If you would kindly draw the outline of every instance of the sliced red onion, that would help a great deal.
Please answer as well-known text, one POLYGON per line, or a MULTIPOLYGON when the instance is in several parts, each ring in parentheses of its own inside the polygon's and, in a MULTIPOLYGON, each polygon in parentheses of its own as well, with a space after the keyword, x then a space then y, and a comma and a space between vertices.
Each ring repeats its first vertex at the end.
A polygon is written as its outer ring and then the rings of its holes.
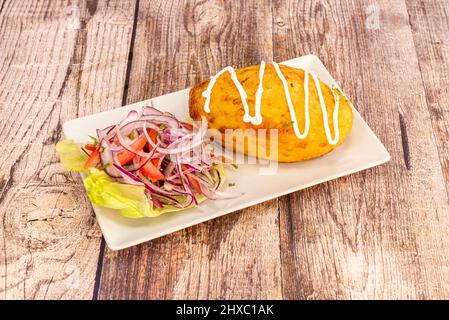
POLYGON ((160 188, 153 184, 148 182, 145 182, 140 178, 134 174, 128 171, 122 167, 118 165, 114 164, 113 166, 116 168, 125 175, 132 179, 133 180, 142 184, 147 189, 151 192, 157 194, 170 198, 172 201, 179 202, 179 201, 171 197, 172 194, 169 193, 160 188))
POLYGON ((187 175, 193 179, 197 179, 195 180, 200 181, 207 185, 208 185, 209 188, 213 188, 215 183, 214 182, 214 181, 208 179, 208 178, 197 173, 195 174, 191 173, 187 174, 187 175))
POLYGON ((196 180, 199 184, 203 194, 208 198, 217 199, 234 197, 234 195, 223 194, 216 191, 222 182, 219 172, 212 167, 212 163, 222 163, 219 159, 211 157, 213 150, 206 139, 207 123, 204 118, 199 126, 195 124, 190 125, 177 120, 175 116, 167 112, 163 113, 151 106, 145 106, 140 113, 131 110, 128 115, 119 125, 107 127, 101 130, 97 130, 97 135, 102 149, 100 159, 106 173, 124 183, 145 187, 148 199, 152 202, 155 208, 162 208, 166 205, 171 205, 181 208, 185 208, 199 203, 192 185, 192 179, 196 180), (162 182, 153 183, 138 171, 149 161, 155 158, 160 159, 157 168, 164 173, 165 178, 162 182), (149 153, 142 150, 136 150, 130 146, 137 140, 141 139, 143 134, 152 149, 149 153), (126 150, 136 155, 131 164, 122 166, 118 160, 118 154, 126 150), (158 134, 154 142, 150 137, 148 129, 156 130, 158 134), (137 139, 130 139, 130 134, 138 134, 137 139), (185 164, 187 166, 186 170, 182 170, 185 164))
POLYGON ((106 140, 101 140, 100 145, 101 148, 103 148, 102 152, 100 152, 100 161, 106 173, 113 178, 120 178, 123 176, 120 171, 113 167, 113 165, 115 162, 114 156, 110 149, 109 144, 106 140))
POLYGON ((140 116, 138 112, 134 110, 132 110, 128 113, 127 117, 117 126, 120 128, 124 126, 130 122, 136 121, 140 116))
MULTIPOLYGON (((230 199, 239 197, 243 194, 232 194, 221 192, 215 190, 211 190, 206 187, 207 188, 202 189, 203 194, 209 199, 214 200, 230 199)), ((202 184, 200 181, 200 186, 202 186, 202 184)))
POLYGON ((128 123, 120 129, 123 136, 127 136, 128 135, 132 132, 136 130, 142 130, 143 126, 143 124, 146 124, 146 128, 155 129, 153 130, 160 131, 160 127, 157 124, 147 120, 139 119, 128 123))
POLYGON ((201 172, 204 168, 204 166, 200 164, 190 163, 185 164, 190 168, 194 170, 195 171, 201 172))
POLYGON ((96 130, 97 136, 99 141, 100 141, 104 139, 108 140, 112 138, 111 132, 113 132, 113 130, 116 126, 115 125, 111 125, 101 130, 99 129, 96 130))
POLYGON ((144 186, 145 184, 142 180, 130 172, 126 170, 122 167, 114 163, 113 166, 116 169, 122 174, 122 179, 123 179, 125 183, 129 184, 136 185, 144 186))
POLYGON ((197 135, 195 135, 191 140, 186 143, 179 143, 188 139, 188 137, 186 138, 187 137, 182 138, 182 141, 176 141, 174 142, 166 148, 165 149, 159 148, 158 152, 168 154, 178 154, 182 152, 187 152, 191 150, 196 147, 200 146, 203 142, 202 137, 197 137, 197 135))
POLYGON ((195 196, 193 189, 189 180, 183 173, 180 162, 179 161, 179 157, 178 155, 176 161, 177 170, 178 168, 178 173, 180 177, 181 182, 184 188, 184 190, 191 194, 192 197, 195 204, 196 205, 198 205, 198 201, 195 196))
POLYGON ((142 116, 140 120, 149 121, 153 122, 154 123, 163 124, 172 128, 177 128, 179 127, 179 123, 177 119, 171 116, 164 114, 160 115, 158 115, 142 116))
POLYGON ((173 142, 172 137, 171 131, 168 129, 164 129, 161 133, 161 139, 167 144, 169 144, 173 142))
POLYGON ((158 193, 154 193, 154 195, 159 197, 159 198, 167 201, 171 203, 170 204, 185 208, 191 205, 193 201, 191 194, 187 193, 172 185, 172 191, 166 191, 158 187, 151 184, 151 187, 158 191, 161 191, 158 193), (176 195, 177 196, 185 197, 181 200, 175 199, 176 195))
MULTIPOLYGON (((144 166, 148 163, 147 162, 154 158, 156 158, 155 156, 155 152, 157 148, 157 145, 153 150, 148 153, 146 157, 141 157, 140 161, 128 167, 127 168, 128 171, 134 172, 139 170, 144 166)), ((158 156, 157 158, 159 158, 158 156)))
MULTIPOLYGON (((145 106, 143 107, 142 108, 142 116, 162 115, 163 113, 163 112, 157 109, 152 106, 145 106)), ((152 101, 149 102, 152 104, 152 101)))
POLYGON ((151 202, 152 201, 154 206, 157 208, 162 208, 164 207, 162 203, 158 200, 155 198, 151 198, 151 202))

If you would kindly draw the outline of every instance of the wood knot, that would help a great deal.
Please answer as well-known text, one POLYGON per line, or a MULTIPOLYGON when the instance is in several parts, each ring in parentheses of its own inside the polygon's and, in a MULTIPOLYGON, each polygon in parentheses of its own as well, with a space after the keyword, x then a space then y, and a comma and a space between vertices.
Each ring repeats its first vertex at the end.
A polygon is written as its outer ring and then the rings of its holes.
POLYGON ((225 20, 226 9, 221 5, 209 2, 205 2, 203 3, 199 3, 192 6, 190 3, 186 5, 184 16, 184 25, 186 30, 189 34, 194 35, 205 33, 205 31, 210 29, 214 27, 220 26, 225 20))
POLYGON ((92 230, 99 228, 91 223, 91 209, 90 204, 83 194, 84 190, 80 187, 52 186, 32 187, 20 188, 14 193, 8 202, 8 208, 5 214, 5 232, 11 245, 15 243, 19 246, 25 245, 29 250, 47 250, 54 246, 63 248, 67 246, 77 238, 84 238, 93 234, 92 230))

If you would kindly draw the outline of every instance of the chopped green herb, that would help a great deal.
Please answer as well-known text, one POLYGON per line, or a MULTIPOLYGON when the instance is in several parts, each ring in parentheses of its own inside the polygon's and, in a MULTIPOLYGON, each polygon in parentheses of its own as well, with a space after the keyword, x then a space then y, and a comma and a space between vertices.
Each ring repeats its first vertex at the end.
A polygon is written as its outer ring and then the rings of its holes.
POLYGON ((104 169, 108 168, 110 165, 110 163, 105 163, 103 166, 104 169))
POLYGON ((233 183, 229 183, 228 185, 229 187, 233 187, 237 184, 233 183))
POLYGON ((335 95, 340 96, 342 95, 342 93, 337 87, 333 86, 332 85, 332 89, 335 95))
POLYGON ((272 89, 272 86, 268 85, 263 85, 263 89, 265 90, 269 90, 272 89))
POLYGON ((233 163, 231 165, 236 169, 238 169, 238 165, 237 165, 233 163))
POLYGON ((130 132, 129 137, 131 139, 136 139, 137 137, 137 133, 135 131, 131 133, 130 132))
POLYGON ((284 124, 284 128, 287 128, 291 126, 289 125, 292 125, 296 122, 294 121, 290 121, 284 124))
POLYGON ((97 137, 95 137, 90 135, 88 136, 92 139, 93 143, 92 141, 91 145, 96 146, 98 145, 98 141, 97 137))
POLYGON ((160 124, 159 128, 162 130, 164 130, 166 127, 166 125, 164 124, 160 124))

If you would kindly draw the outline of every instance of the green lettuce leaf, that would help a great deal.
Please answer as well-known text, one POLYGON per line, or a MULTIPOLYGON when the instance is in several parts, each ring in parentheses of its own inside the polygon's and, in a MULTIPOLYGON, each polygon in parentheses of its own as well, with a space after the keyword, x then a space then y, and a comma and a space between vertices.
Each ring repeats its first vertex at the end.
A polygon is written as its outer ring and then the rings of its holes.
MULTIPOLYGON (((179 211, 184 209, 168 205, 165 205, 164 208, 155 208, 151 201, 147 200, 144 187, 124 184, 116 182, 103 171, 94 168, 90 168, 88 176, 83 181, 86 188, 89 199, 95 205, 118 210, 120 214, 126 217, 131 218, 156 217, 164 213, 179 211)), ((221 181, 223 184, 225 177, 225 171, 223 166, 215 166, 221 176, 221 181)), ((200 203, 208 199, 202 195, 197 195, 198 202, 200 203)))
POLYGON ((149 203, 145 194, 145 188, 142 186, 129 185, 116 182, 103 171, 93 168, 89 169, 89 174, 83 181, 87 191, 88 196, 92 203, 96 205, 108 208, 117 209, 123 216, 131 218, 138 218, 152 216, 149 203))
POLYGON ((62 140, 56 144, 56 149, 60 157, 61 164, 65 169, 73 171, 84 171, 83 167, 88 157, 85 153, 83 153, 79 146, 75 144, 73 140, 62 140))

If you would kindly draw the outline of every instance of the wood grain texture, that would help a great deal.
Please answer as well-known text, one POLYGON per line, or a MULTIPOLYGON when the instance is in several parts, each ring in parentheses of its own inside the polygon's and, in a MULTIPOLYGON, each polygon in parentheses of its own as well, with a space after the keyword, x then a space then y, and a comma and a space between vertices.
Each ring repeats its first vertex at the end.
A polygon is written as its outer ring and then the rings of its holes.
POLYGON ((281 248, 284 297, 310 299, 349 298, 448 298, 449 261, 447 229, 449 225, 449 208, 430 117, 405 3, 401 1, 340 1, 338 5, 330 1, 314 1, 292 2, 277 1, 275 5, 274 58, 279 61, 311 52, 319 55, 371 127, 391 153, 392 159, 388 164, 327 183, 281 198, 281 248), (373 12, 379 12, 379 24, 373 23, 373 12))
POLYGON ((448 97, 449 77, 449 2, 438 0, 436 1, 406 1, 415 46, 418 58, 422 81, 424 87, 426 100, 432 124, 432 129, 438 149, 449 199, 449 101, 448 97))
POLYGON ((115 1, 98 3, 91 1, 4 1, 0 15, 0 109, 0 143, 2 151, 0 158, 0 216, 2 223, 0 230, 0 292, 3 299, 91 299, 96 271, 101 234, 93 216, 90 204, 81 186, 79 175, 66 172, 58 165, 54 145, 61 138, 61 124, 67 120, 120 105, 123 91, 132 22, 133 2, 115 1))
POLYGON ((27 1, 0 0, 0 145, 3 151, 0 157, 0 297, 24 299, 126 299, 185 298, 388 299, 449 299, 449 145, 447 88, 449 84, 449 4, 442 0, 383 0, 295 1, 273 0, 229 1, 211 0, 191 1, 95 0, 27 1), (61 137, 61 125, 66 120, 186 88, 205 79, 227 65, 241 67, 259 63, 260 59, 281 61, 310 53, 318 55, 391 154, 392 160, 387 164, 317 186, 222 217, 129 249, 117 252, 100 250, 101 234, 77 174, 66 173, 57 163, 54 145, 61 137))
MULTIPOLYGON (((107 251, 104 261, 100 289, 100 298, 185 298, 189 299, 206 298, 281 298, 281 283, 277 201, 269 202, 193 227, 130 249, 117 252, 107 251)), ((134 102, 188 87, 210 76, 229 64, 239 66, 258 63, 262 59, 272 60, 271 2, 185 1, 156 1, 148 2, 140 1, 138 22, 130 82, 128 102, 134 102)))

